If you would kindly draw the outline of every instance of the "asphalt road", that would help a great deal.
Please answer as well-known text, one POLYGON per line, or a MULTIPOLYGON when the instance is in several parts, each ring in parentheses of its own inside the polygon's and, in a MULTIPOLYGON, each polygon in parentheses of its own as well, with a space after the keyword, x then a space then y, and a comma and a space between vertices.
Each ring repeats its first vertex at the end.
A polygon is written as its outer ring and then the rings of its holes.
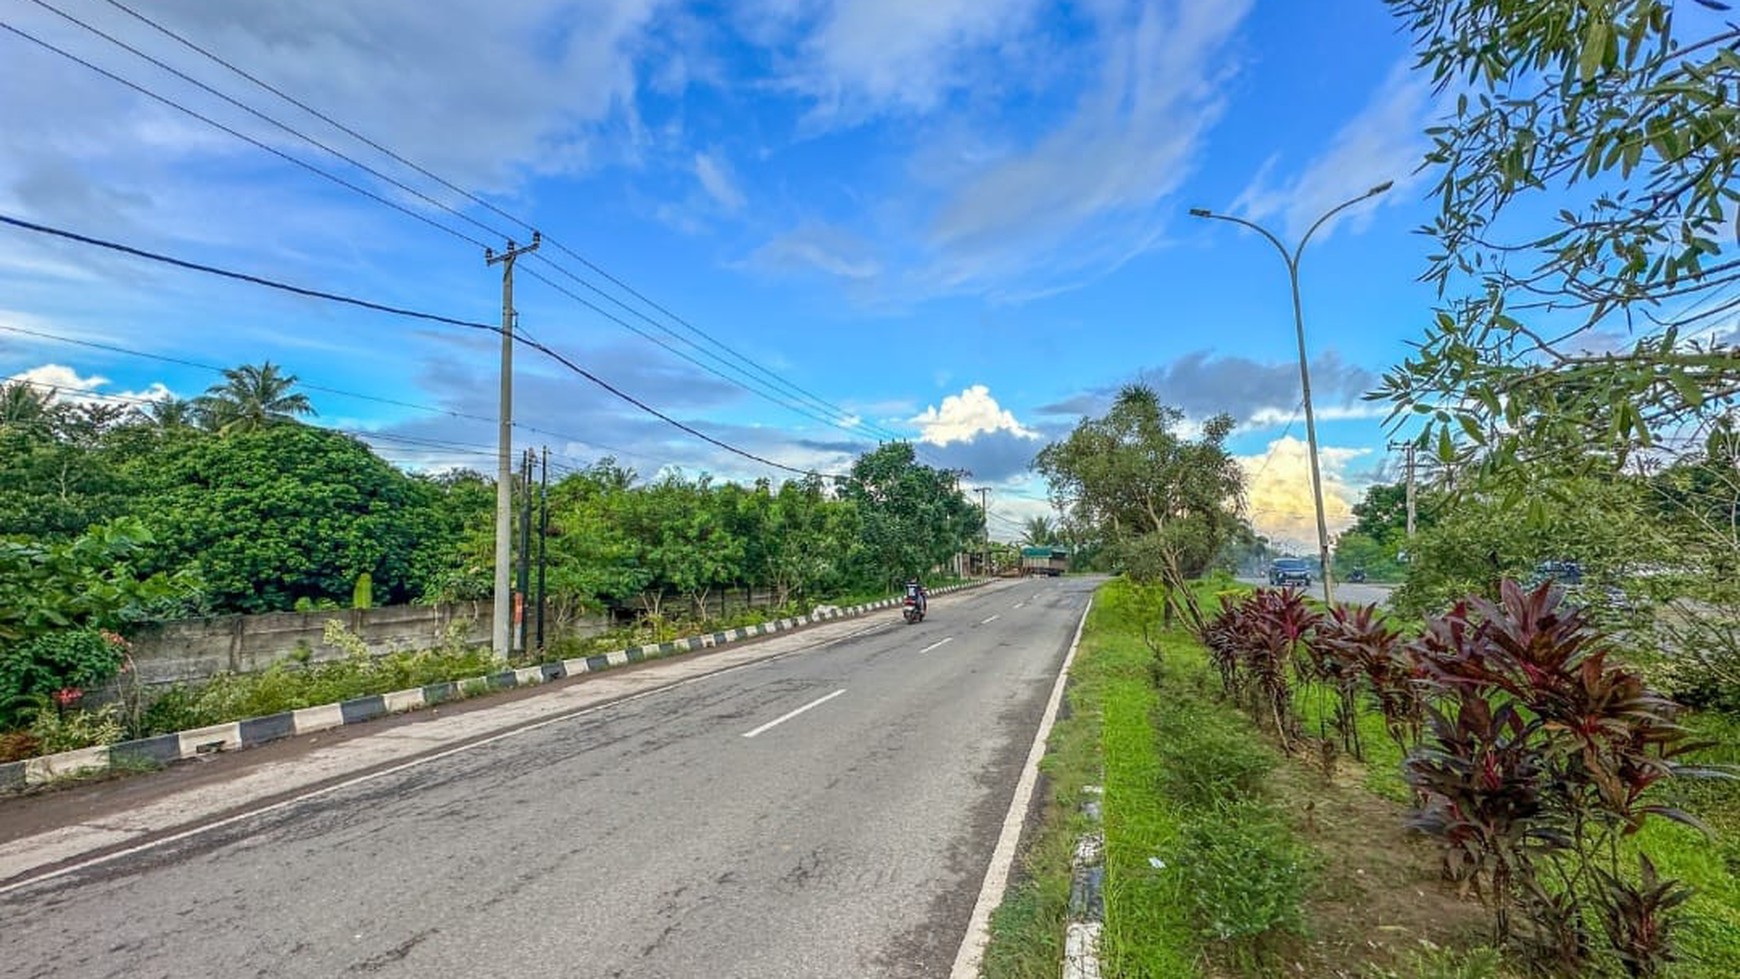
POLYGON ((1000 583, 935 602, 928 621, 909 628, 892 613, 869 631, 532 728, 0 896, 3 976, 468 976, 847 977, 948 975, 1057 670, 1094 582, 1070 579, 1000 583))
MULTIPOLYGON (((1386 605, 1394 586, 1389 584, 1369 583, 1351 583, 1337 580, 1332 586, 1335 599, 1337 603, 1370 604, 1386 605)), ((1240 577, 1240 582, 1267 588, 1267 579, 1259 577, 1240 577)), ((1317 598, 1322 598, 1322 585, 1320 580, 1314 580, 1308 593, 1317 598)))

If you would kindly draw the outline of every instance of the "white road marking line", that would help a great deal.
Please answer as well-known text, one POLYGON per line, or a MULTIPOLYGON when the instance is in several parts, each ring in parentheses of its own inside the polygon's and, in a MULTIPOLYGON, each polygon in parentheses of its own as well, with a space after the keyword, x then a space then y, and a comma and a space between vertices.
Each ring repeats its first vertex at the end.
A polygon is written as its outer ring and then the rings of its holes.
POLYGON ((1026 603, 1024 602, 1019 602, 1012 606, 1012 609, 1020 609, 1024 607, 1026 603))
POLYGON ((921 653, 927 653, 947 643, 952 641, 953 637, 948 637, 931 644, 918 651, 921 653))
POLYGON ((1000 614, 994 614, 980 622, 983 625, 988 624, 1000 618, 1000 614))
POLYGON ((1055 722, 1070 669, 1076 654, 1092 600, 1091 595, 1051 692, 1039 727, 1022 770, 1011 805, 1005 819, 963 940, 950 973, 951 979, 970 979, 979 975, 983 955, 989 940, 989 920, 992 910, 1002 903, 1023 825, 1036 788, 1039 764, 1044 755, 1048 736, 1055 722))
POLYGON ((744 738, 752 738, 778 725, 794 718, 814 708, 845 693, 847 691, 843 688, 793 710, 778 718, 743 734, 744 738))

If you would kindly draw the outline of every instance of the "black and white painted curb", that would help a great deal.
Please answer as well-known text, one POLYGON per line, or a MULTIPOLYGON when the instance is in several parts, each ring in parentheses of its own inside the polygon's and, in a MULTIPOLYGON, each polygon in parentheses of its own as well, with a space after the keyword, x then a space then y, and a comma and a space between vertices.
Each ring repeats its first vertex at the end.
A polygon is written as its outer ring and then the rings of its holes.
MULTIPOLYGON (((1097 830, 1080 837, 1073 859, 1069 922, 1067 926, 1062 979, 1101 979, 1098 955, 1098 942, 1103 929, 1104 837, 1102 831, 1097 830)), ((1090 798, 1082 807, 1089 819, 1097 826, 1101 819, 1101 805, 1097 798, 1090 798)), ((1103 790, 1098 786, 1087 786, 1084 792, 1097 797, 1103 790)))
MULTIPOLYGON (((234 750, 469 698, 493 691, 535 685, 635 663, 795 630, 813 624, 860 616, 902 605, 899 597, 844 608, 821 606, 811 614, 676 640, 429 685, 109 745, 93 747, 0 764, 0 794, 74 775, 89 774, 130 765, 165 765, 212 752, 234 750)), ((985 584, 984 580, 932 590, 933 595, 946 594, 985 584)))

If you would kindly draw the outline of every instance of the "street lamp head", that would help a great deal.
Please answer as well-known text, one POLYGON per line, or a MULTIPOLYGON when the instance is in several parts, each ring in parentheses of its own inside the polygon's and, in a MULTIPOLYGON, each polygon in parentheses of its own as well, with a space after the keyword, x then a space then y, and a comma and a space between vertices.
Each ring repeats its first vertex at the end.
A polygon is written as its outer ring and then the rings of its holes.
POLYGON ((1213 213, 1209 210, 1205 208, 1196 207, 1190 208, 1188 213, 1192 216, 1202 218, 1206 218, 1213 217, 1213 213))
POLYGON ((1370 197, 1385 193, 1393 187, 1393 180, 1387 180, 1382 183, 1370 189, 1366 196, 1370 197))

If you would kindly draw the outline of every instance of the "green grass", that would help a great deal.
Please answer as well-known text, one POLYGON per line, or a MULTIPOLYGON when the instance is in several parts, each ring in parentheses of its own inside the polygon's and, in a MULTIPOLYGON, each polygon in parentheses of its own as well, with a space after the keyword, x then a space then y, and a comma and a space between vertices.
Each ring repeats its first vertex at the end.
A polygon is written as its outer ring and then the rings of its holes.
MULTIPOLYGON (((1662 875, 1679 879, 1695 888, 1677 937, 1683 960, 1669 970, 1670 979, 1723 979, 1740 974, 1740 780, 1732 778, 1686 778, 1667 788, 1664 800, 1694 815, 1711 829, 1713 836, 1664 819, 1651 819, 1636 838, 1626 843, 1627 863, 1634 865, 1637 851, 1648 853, 1662 875)), ((1365 757, 1364 787, 1377 794, 1406 804, 1411 797, 1401 772, 1402 751, 1384 730, 1381 714, 1364 704, 1357 721, 1365 757)), ((1740 720, 1714 711, 1690 714, 1684 721, 1696 740, 1713 743, 1693 757, 1693 763, 1740 769, 1740 720)), ((1321 684, 1310 684, 1296 692, 1295 703, 1306 731, 1314 736, 1331 729, 1327 720, 1334 707, 1333 692, 1321 684)))
POLYGON ((1215 679, 1200 646, 1182 632, 1163 636, 1164 665, 1159 668, 1143 643, 1129 583, 1118 579, 1099 589, 1067 688, 1070 714, 1055 727, 1043 769, 1051 786, 1044 820, 1022 863, 1023 875, 993 917, 984 975, 992 977, 1056 977, 1060 965, 1069 889, 1070 859, 1076 838, 1087 827, 1079 812, 1083 785, 1102 783, 1106 853, 1106 925, 1100 948, 1104 975, 1127 977, 1191 977, 1215 961, 1245 972, 1263 971, 1268 946, 1277 936, 1298 931, 1311 858, 1270 801, 1265 782, 1279 759, 1241 715, 1212 694, 1215 679))
MULTIPOLYGON (((502 668, 487 649, 456 648, 356 657, 305 666, 282 661, 257 674, 221 674, 197 685, 177 685, 155 696, 134 725, 132 736, 141 737, 255 717, 486 674, 502 668)), ((487 684, 472 685, 487 690, 487 684)))

